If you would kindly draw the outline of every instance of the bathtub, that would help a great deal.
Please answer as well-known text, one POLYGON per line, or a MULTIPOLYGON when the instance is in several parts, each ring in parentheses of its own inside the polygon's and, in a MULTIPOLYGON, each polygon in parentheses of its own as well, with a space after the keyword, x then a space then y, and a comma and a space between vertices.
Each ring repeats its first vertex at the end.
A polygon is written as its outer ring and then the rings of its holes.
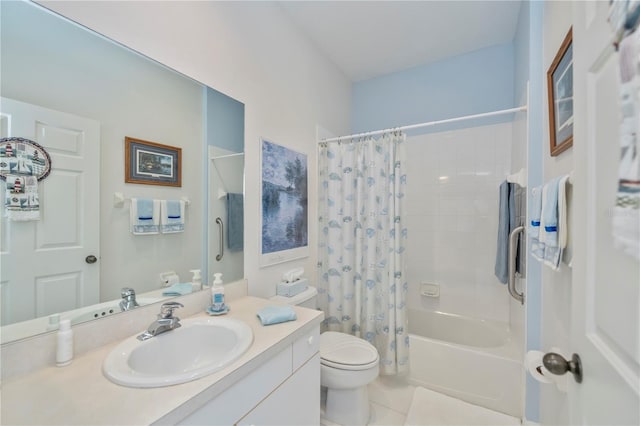
POLYGON ((458 315, 438 312, 408 309, 410 345, 410 357, 411 369, 409 379, 410 384, 427 388, 481 406, 519 418, 523 418, 524 396, 524 375, 521 346, 511 335, 507 324, 494 321, 480 320, 458 315))

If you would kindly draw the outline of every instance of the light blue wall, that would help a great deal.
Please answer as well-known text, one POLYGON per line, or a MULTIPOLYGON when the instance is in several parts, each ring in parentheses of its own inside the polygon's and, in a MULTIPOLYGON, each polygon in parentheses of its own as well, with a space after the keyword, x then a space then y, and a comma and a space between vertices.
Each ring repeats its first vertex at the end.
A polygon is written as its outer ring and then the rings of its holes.
MULTIPOLYGON (((403 71, 356 83, 353 87, 352 122, 352 132, 357 133, 481 113, 514 107, 514 47, 512 43, 487 48, 441 61, 416 67, 403 71)), ((486 119, 479 123, 464 122, 461 126, 485 124, 512 120, 511 116, 503 116, 498 118, 486 119)), ((432 129, 438 131, 460 127, 448 125, 432 129)))
POLYGON ((219 147, 234 152, 244 152, 244 104, 211 88, 206 87, 206 101, 205 108, 207 132, 206 133, 207 144, 219 147))
MULTIPOLYGON (((529 94, 529 134, 528 161, 528 189, 542 184, 542 150, 539 145, 543 138, 543 101, 542 97, 544 85, 542 33, 543 29, 543 2, 537 1, 531 1, 523 5, 522 9, 529 9, 529 77, 530 81, 529 94)), ((541 302, 542 298, 541 289, 541 264, 533 259, 529 253, 527 261, 526 316, 526 350, 541 350, 541 302)), ((540 414, 540 384, 527 373, 525 415, 527 420, 539 422, 540 414)))

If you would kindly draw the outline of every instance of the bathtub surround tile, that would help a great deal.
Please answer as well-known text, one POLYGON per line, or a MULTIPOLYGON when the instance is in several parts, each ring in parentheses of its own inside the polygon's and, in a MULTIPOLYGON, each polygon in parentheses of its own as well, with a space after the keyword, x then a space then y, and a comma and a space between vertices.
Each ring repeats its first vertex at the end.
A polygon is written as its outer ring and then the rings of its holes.
POLYGON ((468 403, 421 387, 417 387, 405 422, 405 426, 451 426, 455 425, 476 426, 516 426, 521 424, 520 419, 468 403))

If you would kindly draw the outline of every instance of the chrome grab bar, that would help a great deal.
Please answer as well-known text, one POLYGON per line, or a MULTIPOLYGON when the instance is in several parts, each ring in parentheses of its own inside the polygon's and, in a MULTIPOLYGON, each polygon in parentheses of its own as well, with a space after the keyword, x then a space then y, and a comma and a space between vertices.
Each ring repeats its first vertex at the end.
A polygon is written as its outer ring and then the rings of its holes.
POLYGON ((224 253, 224 227, 222 219, 220 217, 216 218, 216 222, 219 226, 219 253, 216 257, 216 261, 221 261, 223 257, 224 253))
POLYGON ((520 226, 513 229, 509 236, 508 255, 508 289, 509 293, 513 298, 517 300, 522 304, 524 304, 524 293, 518 293, 515 287, 516 283, 515 277, 516 269, 516 264, 517 245, 516 247, 518 234, 523 232, 526 228, 524 226, 520 226))

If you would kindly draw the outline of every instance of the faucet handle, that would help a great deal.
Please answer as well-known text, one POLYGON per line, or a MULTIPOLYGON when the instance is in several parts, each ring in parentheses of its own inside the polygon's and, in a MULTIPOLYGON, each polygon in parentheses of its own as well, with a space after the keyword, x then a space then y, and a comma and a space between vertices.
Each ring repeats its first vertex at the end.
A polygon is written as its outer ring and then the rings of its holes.
POLYGON ((133 288, 127 287, 123 287, 121 290, 121 297, 124 298, 131 296, 135 296, 135 291, 133 288))
POLYGON ((176 309, 180 307, 184 307, 184 305, 178 302, 173 301, 175 302, 167 302, 162 304, 161 307, 160 314, 157 316, 160 318, 165 318, 163 319, 171 318, 173 317, 173 313, 174 309, 176 309))

